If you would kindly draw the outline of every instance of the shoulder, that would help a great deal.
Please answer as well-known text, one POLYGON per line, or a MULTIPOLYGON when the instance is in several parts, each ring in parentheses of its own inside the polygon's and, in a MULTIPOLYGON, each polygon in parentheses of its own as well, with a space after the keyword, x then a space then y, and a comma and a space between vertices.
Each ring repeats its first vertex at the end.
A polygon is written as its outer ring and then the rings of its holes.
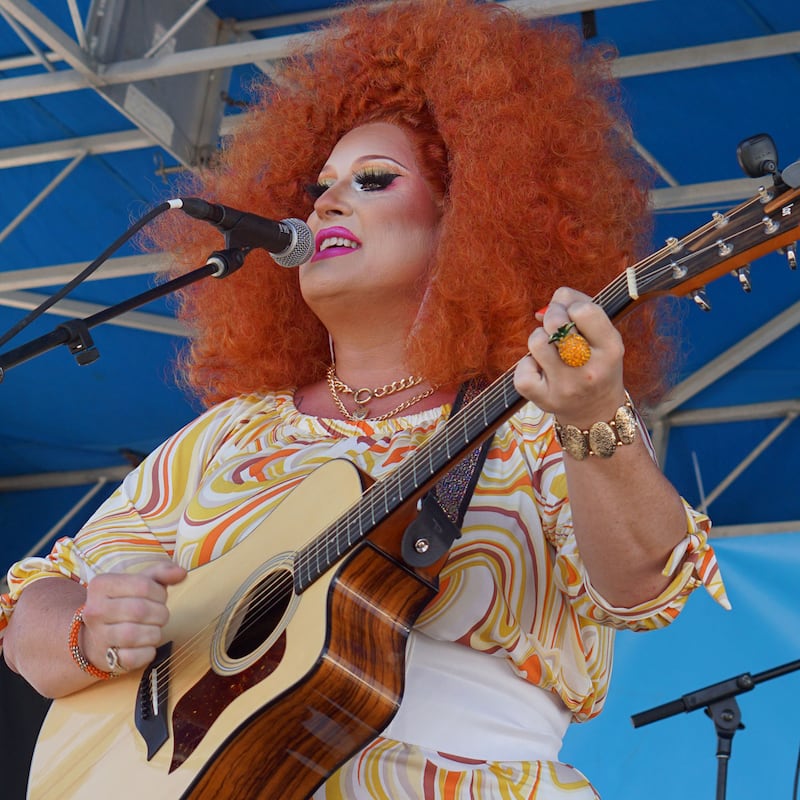
POLYGON ((226 441, 232 439, 240 442, 252 438, 249 434, 254 427, 262 427, 267 420, 277 419, 281 395, 274 393, 249 393, 235 396, 211 406, 184 427, 178 436, 192 438, 200 436, 226 441))

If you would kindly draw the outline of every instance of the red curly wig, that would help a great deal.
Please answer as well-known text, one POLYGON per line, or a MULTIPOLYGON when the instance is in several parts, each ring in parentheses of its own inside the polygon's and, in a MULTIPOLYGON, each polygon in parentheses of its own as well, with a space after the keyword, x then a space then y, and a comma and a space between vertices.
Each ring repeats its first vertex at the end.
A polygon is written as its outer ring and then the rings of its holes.
MULTIPOLYGON (((273 218, 309 216, 312 204, 303 187, 314 182, 332 147, 345 132, 366 121, 386 120, 410 129, 429 179, 444 201, 442 242, 433 257, 425 312, 407 340, 407 366, 437 385, 449 385, 477 375, 496 376, 524 354, 535 310, 546 304, 556 287, 568 285, 594 295, 638 257, 649 236, 646 175, 629 146, 628 129, 618 108, 616 85, 610 76, 611 48, 587 47, 575 29, 551 22, 535 25, 503 7, 464 0, 423 0, 371 11, 367 4, 352 10, 316 38, 311 52, 299 52, 286 62, 278 78, 259 87, 258 102, 220 154, 219 164, 194 178, 185 191, 273 218)), ((179 313, 194 333, 181 365, 185 382, 207 405, 237 394, 302 385, 322 378, 329 358, 328 334, 300 297, 298 271, 278 268, 264 251, 252 251, 244 268, 224 281, 203 281, 182 292, 179 313)), ((657 337, 654 304, 645 305, 619 323, 626 345, 626 383, 640 397, 653 398, 661 388, 668 349, 663 337, 657 337)), ((179 214, 164 215, 151 244, 174 253, 181 269, 201 263, 219 244, 218 233, 179 214)))

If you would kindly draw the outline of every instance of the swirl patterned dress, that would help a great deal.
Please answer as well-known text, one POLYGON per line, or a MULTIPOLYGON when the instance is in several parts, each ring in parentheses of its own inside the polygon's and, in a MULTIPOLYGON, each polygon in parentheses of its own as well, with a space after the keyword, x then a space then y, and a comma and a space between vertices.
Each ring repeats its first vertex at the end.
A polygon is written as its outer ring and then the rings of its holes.
MULTIPOLYGON (((561 450, 554 437, 552 417, 528 403, 496 432, 464 520, 461 537, 454 543, 440 577, 440 590, 418 620, 415 631, 433 641, 479 653, 521 686, 539 687, 574 722, 586 721, 601 712, 610 682, 615 629, 649 630, 666 626, 678 615, 690 593, 701 584, 724 607, 728 601, 708 539, 709 520, 686 505, 686 535, 663 568, 672 581, 659 597, 632 609, 610 607, 591 585, 575 544, 561 450)), ((0 636, 18 596, 31 581, 56 575, 85 583, 98 573, 131 569, 144 558, 165 553, 189 570, 222 555, 245 537, 311 472, 331 458, 345 458, 376 479, 388 473, 447 421, 449 405, 380 422, 333 420, 307 416, 296 410, 291 390, 272 394, 240 396, 215 406, 166 441, 135 469, 74 538, 60 538, 47 558, 27 558, 9 570, 9 592, 0 599, 0 636)), ((581 773, 554 760, 498 760, 378 737, 326 782, 314 798, 388 800, 403 798, 471 799, 597 797, 581 773)))

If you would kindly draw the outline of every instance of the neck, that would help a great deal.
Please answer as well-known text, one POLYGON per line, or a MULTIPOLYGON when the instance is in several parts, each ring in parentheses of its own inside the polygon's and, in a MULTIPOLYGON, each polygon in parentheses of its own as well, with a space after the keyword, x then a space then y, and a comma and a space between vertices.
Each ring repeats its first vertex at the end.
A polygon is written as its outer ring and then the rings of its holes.
POLYGON ((336 338, 333 343, 336 373, 341 380, 356 388, 379 386, 408 376, 410 372, 404 357, 404 340, 395 337, 390 341, 358 342, 352 347, 336 338))
POLYGON ((400 293, 389 300, 384 296, 377 298, 345 297, 339 302, 314 303, 311 307, 330 333, 333 343, 337 373, 347 384, 363 386, 384 384, 408 375, 410 371, 405 360, 405 350, 407 339, 417 317, 419 306, 418 292, 413 292, 407 297, 400 293))
MULTIPOLYGON (((342 336, 340 332, 334 339, 335 369, 337 378, 354 391, 362 389, 373 390, 388 386, 411 376, 411 371, 404 359, 405 336, 377 336, 377 330, 373 329, 356 337, 342 336)), ((420 383, 372 398, 366 404, 368 418, 377 418, 424 393, 424 397, 402 410, 411 413, 451 403, 455 395, 455 387, 432 387, 422 375, 420 383)), ((332 395, 328 378, 300 389, 294 398, 299 408, 306 413, 318 416, 341 418, 362 411, 364 406, 358 407, 352 393, 338 391, 338 400, 346 406, 344 414, 332 395)))

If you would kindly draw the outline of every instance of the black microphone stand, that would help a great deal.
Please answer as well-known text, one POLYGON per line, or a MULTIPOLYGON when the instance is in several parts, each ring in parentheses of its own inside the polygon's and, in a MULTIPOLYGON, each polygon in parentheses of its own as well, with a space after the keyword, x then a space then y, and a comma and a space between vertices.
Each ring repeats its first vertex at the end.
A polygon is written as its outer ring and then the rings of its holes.
POLYGON ((83 319, 73 319, 59 325, 50 333, 0 355, 0 383, 4 379, 6 371, 12 367, 31 359, 60 345, 67 345, 79 365, 86 365, 95 361, 100 355, 89 332, 91 328, 129 311, 209 276, 217 278, 227 277, 242 266, 250 247, 230 247, 212 253, 205 265, 115 305, 83 319))
POLYGON ((733 737, 736 731, 744 728, 741 719, 741 712, 735 696, 751 690, 758 684, 800 669, 800 659, 775 668, 753 675, 745 673, 684 695, 680 698, 631 716, 634 727, 639 727, 680 713, 693 711, 699 708, 705 708, 706 715, 710 717, 714 723, 717 735, 717 756, 718 762, 716 793, 716 800, 724 800, 726 795, 727 775, 728 764, 731 756, 733 737))

